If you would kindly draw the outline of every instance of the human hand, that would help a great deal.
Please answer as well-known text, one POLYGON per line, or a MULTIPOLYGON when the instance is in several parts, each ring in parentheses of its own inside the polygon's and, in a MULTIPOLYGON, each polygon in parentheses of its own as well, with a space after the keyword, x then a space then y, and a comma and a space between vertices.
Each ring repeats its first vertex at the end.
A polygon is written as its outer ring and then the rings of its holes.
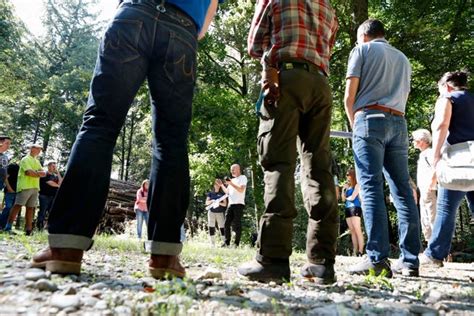
POLYGON ((276 106, 276 102, 278 101, 280 96, 279 87, 279 76, 278 69, 272 67, 268 67, 262 71, 262 89, 264 97, 264 103, 267 105, 271 105, 276 106))

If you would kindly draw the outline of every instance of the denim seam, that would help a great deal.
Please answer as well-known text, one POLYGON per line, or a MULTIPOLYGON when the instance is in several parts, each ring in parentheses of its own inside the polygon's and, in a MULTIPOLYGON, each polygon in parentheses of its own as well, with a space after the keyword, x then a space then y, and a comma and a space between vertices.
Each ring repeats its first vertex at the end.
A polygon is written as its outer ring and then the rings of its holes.
POLYGON ((145 249, 145 251, 154 255, 179 255, 181 252, 184 244, 180 243, 161 242, 159 241, 145 241, 144 245, 145 249))
POLYGON ((48 240, 50 247, 55 248, 67 248, 83 250, 88 250, 92 246, 93 240, 88 237, 78 235, 66 234, 48 234, 48 240))

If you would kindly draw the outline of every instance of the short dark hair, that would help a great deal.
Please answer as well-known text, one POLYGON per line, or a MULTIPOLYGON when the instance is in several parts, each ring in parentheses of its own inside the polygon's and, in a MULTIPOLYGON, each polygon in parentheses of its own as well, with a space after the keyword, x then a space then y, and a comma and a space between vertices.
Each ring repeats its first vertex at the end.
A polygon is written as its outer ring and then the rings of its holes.
POLYGON ((438 82, 438 84, 442 85, 443 84, 448 84, 454 88, 458 90, 467 90, 468 72, 464 70, 460 71, 446 72, 438 82))
POLYGON ((385 31, 384 26, 382 22, 376 19, 369 19, 365 21, 359 26, 359 28, 365 36, 366 35, 371 38, 375 38, 384 37, 385 35, 385 31))

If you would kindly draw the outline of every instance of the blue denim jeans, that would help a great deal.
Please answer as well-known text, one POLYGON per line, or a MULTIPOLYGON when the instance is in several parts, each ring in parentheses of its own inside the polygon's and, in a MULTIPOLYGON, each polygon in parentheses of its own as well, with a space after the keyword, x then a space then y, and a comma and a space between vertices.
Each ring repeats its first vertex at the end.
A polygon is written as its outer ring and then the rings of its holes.
POLYGON ((448 256, 451 246, 451 242, 454 235, 457 211, 461 203, 462 199, 466 196, 467 192, 451 190, 439 186, 438 190, 437 209, 432 235, 428 243, 428 247, 425 251, 426 255, 431 258, 442 260, 448 256))
POLYGON ((36 221, 36 225, 39 230, 43 229, 45 224, 45 220, 48 216, 54 199, 54 196, 42 195, 41 193, 39 196, 39 210, 36 221))
POLYGON ((140 240, 142 235, 142 229, 143 223, 145 220, 146 225, 148 226, 149 217, 149 213, 148 212, 144 212, 137 209, 134 211, 136 212, 137 226, 137 235, 140 240))
POLYGON ((176 255, 181 252, 180 231, 188 207, 190 180, 187 142, 192 112, 192 101, 195 83, 197 32, 194 21, 175 7, 166 5, 166 13, 159 12, 154 1, 143 2, 137 3, 123 3, 117 11, 113 20, 108 26, 100 44, 97 60, 90 88, 88 103, 80 130, 72 149, 64 179, 53 204, 49 220, 49 243, 51 247, 87 249, 91 246, 94 233, 103 212, 108 192, 114 146, 132 102, 143 82, 147 80, 150 93, 152 112, 152 160, 149 191, 147 203, 149 210, 148 241, 145 246, 148 251, 154 254, 176 255))
POLYGON ((408 140, 407 127, 405 118, 376 110, 362 110, 356 113, 353 131, 353 147, 358 181, 361 187, 361 195, 363 202, 363 211, 365 226, 368 238, 366 248, 367 254, 372 262, 377 263, 388 258, 390 249, 387 214, 383 189, 384 181, 384 176, 388 183, 397 210, 399 233, 399 245, 403 262, 409 267, 415 268, 419 266, 418 255, 420 248, 420 221, 418 212, 409 182, 408 163, 408 140))
POLYGON ((2 212, 0 215, 0 229, 4 228, 7 223, 10 212, 10 210, 13 206, 15 201, 16 195, 16 193, 10 193, 6 192, 4 196, 4 207, 2 212))

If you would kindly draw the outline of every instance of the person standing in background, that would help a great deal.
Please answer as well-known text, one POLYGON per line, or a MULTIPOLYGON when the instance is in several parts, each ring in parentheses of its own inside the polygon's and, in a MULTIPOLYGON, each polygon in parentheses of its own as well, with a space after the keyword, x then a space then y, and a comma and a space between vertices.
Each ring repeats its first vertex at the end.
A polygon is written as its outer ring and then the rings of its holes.
POLYGON ((235 234, 234 245, 239 246, 241 237, 242 227, 242 218, 245 205, 245 196, 247 181, 247 177, 241 174, 241 168, 239 164, 233 164, 230 169, 232 177, 225 180, 227 186, 224 185, 222 181, 218 178, 217 182, 224 192, 228 194, 228 207, 225 216, 225 222, 224 226, 225 232, 225 239, 223 247, 229 246, 231 242, 231 226, 235 234))
POLYGON ((136 214, 137 226, 137 233, 138 239, 141 239, 143 222, 145 221, 146 225, 148 225, 149 215, 147 204, 148 191, 149 185, 149 180, 143 180, 140 189, 136 193, 136 199, 135 203, 134 208, 136 214))
POLYGON ((47 168, 46 176, 40 179, 39 206, 40 209, 37 216, 36 225, 38 230, 42 230, 45 226, 45 220, 48 218, 52 203, 59 187, 62 181, 62 177, 58 169, 55 161, 49 161, 47 164, 47 168))
POLYGON ((20 166, 18 174, 17 191, 15 199, 15 203, 13 207, 10 211, 9 218, 4 230, 11 233, 12 224, 20 211, 22 206, 26 206, 25 221, 25 235, 31 235, 33 227, 33 220, 35 209, 37 205, 40 186, 40 178, 45 176, 46 172, 42 168, 41 164, 37 158, 42 150, 42 146, 38 144, 32 144, 28 146, 29 148, 29 154, 22 158, 19 165, 20 166))
POLYGON ((353 254, 357 256, 361 256, 364 252, 364 237, 362 232, 361 223, 362 209, 360 195, 360 187, 357 181, 356 177, 355 170, 351 168, 346 172, 347 179, 347 183, 343 186, 342 193, 341 197, 343 202, 345 202, 345 217, 351 234, 351 238, 353 247, 353 254))

